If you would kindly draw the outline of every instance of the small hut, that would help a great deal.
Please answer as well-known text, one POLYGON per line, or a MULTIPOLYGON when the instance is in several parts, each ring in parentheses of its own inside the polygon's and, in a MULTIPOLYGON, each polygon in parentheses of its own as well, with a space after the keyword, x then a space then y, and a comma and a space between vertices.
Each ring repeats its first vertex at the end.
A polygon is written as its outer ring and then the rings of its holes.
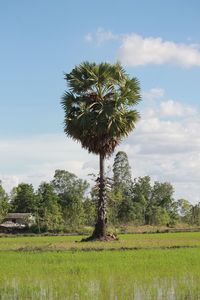
POLYGON ((0 225, 0 229, 4 231, 12 231, 19 230, 27 228, 33 223, 34 223, 34 218, 32 214, 30 213, 8 213, 1 224, 0 225))

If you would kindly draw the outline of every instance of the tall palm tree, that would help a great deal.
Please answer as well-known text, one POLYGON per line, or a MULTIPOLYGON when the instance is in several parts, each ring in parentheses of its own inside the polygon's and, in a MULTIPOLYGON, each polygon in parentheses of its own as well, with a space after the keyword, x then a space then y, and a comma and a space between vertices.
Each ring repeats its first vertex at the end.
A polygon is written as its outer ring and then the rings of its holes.
POLYGON ((125 137, 135 128, 135 125, 139 118, 139 113, 133 108, 140 100, 140 89, 138 80, 135 78, 130 78, 123 68, 119 63, 114 64, 104 63, 97 64, 95 63, 84 62, 77 66, 69 73, 64 75, 69 89, 64 94, 61 102, 65 113, 64 128, 66 135, 81 143, 83 148, 85 148, 90 152, 99 155, 99 165, 100 169, 99 176, 99 192, 97 212, 97 220, 94 231, 91 237, 93 239, 106 239, 106 202, 105 187, 104 164, 105 158, 110 156, 114 151, 115 148, 121 141, 125 137))

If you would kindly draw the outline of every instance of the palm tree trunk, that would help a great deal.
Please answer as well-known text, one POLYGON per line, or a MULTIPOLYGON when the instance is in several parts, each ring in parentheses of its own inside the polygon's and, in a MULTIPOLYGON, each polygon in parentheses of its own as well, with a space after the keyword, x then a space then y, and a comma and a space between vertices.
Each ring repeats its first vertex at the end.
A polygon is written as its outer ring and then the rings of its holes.
POLYGON ((93 238, 97 238, 97 239, 106 237, 106 192, 105 185, 104 166, 105 159, 104 156, 101 154, 100 153, 99 159, 100 169, 99 188, 99 192, 97 210, 97 222, 96 222, 94 231, 92 235, 93 238))

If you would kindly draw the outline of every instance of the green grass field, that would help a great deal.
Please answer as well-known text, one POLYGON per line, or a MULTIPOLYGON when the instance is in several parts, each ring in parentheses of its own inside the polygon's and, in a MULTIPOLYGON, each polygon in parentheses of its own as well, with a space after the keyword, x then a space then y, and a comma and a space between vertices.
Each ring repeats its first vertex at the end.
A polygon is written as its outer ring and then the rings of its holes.
POLYGON ((0 300, 15 299, 19 300, 28 299, 53 299, 75 299, 136 299, 140 300, 157 299, 200 299, 200 233, 167 233, 165 234, 141 234, 121 235, 119 241, 113 242, 97 242, 85 243, 75 242, 76 240, 80 241, 81 237, 72 236, 44 237, 12 237, 0 238, 0 300), (124 248, 131 248, 136 250, 121 250, 124 248), (107 251, 95 251, 95 249, 104 249, 107 251), (197 247, 195 248, 175 248, 177 247, 197 247), (114 252, 108 249, 117 249, 114 252))
POLYGON ((119 235, 119 241, 107 242, 79 242, 84 236, 44 236, 22 237, 4 237, 0 238, 0 251, 5 250, 31 251, 35 250, 42 251, 50 251, 81 250, 89 250, 112 249, 129 249, 160 248, 193 247, 200 247, 200 232, 186 232, 184 233, 170 233, 148 234, 129 234, 119 235))

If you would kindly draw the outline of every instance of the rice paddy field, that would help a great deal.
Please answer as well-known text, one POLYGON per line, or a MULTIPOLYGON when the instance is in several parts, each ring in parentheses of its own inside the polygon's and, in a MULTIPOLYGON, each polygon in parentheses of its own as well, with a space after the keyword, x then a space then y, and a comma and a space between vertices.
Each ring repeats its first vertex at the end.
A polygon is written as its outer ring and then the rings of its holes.
POLYGON ((148 299, 200 299, 200 232, 191 233, 144 234, 132 234, 119 236, 119 241, 107 242, 80 242, 82 236, 68 236, 4 237, 0 238, 0 299, 23 299, 53 299, 75 299, 114 299, 148 299))

